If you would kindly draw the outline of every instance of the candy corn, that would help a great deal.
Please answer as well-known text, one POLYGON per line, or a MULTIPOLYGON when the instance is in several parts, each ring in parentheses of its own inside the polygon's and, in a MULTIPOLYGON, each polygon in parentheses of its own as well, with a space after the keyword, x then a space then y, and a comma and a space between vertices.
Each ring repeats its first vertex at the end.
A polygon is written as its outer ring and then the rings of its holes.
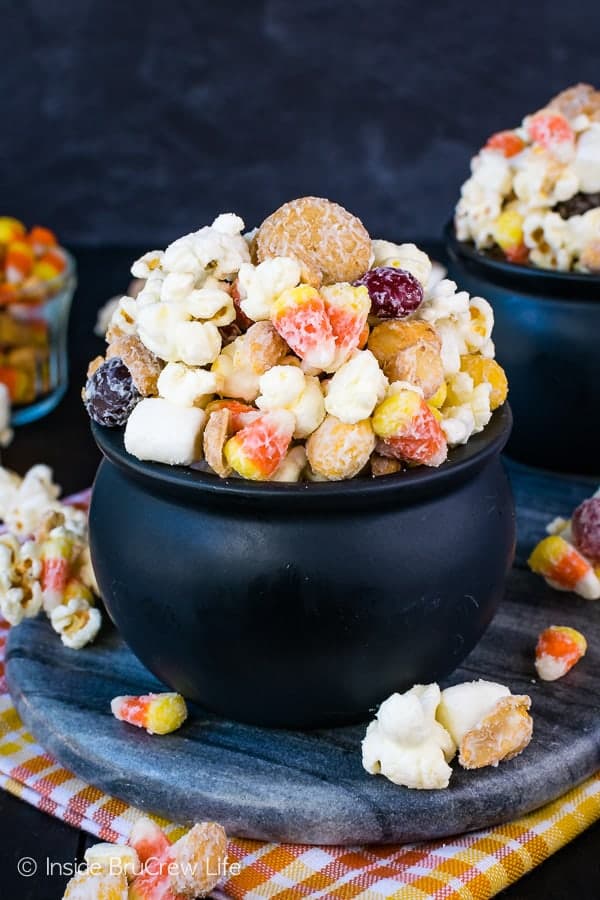
POLYGON ((262 414, 253 422, 240 430, 225 444, 224 455, 228 465, 244 478, 260 481, 268 480, 285 457, 295 430, 295 416, 287 410, 274 410, 262 414))
POLYGON ((65 590, 71 576, 71 568, 74 546, 73 537, 65 530, 56 529, 52 535, 48 537, 42 546, 41 554, 42 560, 42 573, 41 584, 43 592, 44 609, 50 613, 54 608, 63 602, 65 597, 65 590))
POLYGON ((562 677, 585 655, 587 648, 587 642, 583 634, 572 628, 564 626, 551 626, 542 632, 538 639, 535 655, 535 667, 539 677, 546 681, 553 681, 562 677))
POLYGON ((30 245, 25 240, 19 240, 11 242, 8 246, 5 258, 5 278, 10 283, 19 283, 30 275, 34 266, 34 254, 30 245))
POLYGON ((325 304, 325 308, 335 340, 335 357, 333 363, 329 368, 336 369, 346 361, 353 350, 357 349, 362 338, 368 341, 368 329, 365 336, 365 328, 371 305, 369 294, 365 286, 355 287, 344 283, 322 288, 321 293, 325 304))
POLYGON ((113 900, 128 900, 128 887, 127 880, 124 874, 96 873, 92 868, 78 873, 67 884, 63 900, 113 900))
POLYGON ((417 392, 403 388, 384 399, 375 410, 373 417, 373 430, 378 437, 382 438, 387 452, 397 458, 410 463, 418 463, 430 466, 439 466, 447 458, 447 445, 444 433, 434 412, 417 392))
POLYGON ((36 256, 41 256, 49 249, 57 246, 57 239, 55 235, 50 229, 40 226, 33 226, 27 235, 27 242, 31 245, 36 256))
MULTIPOLYGON (((308 366, 327 370, 333 362, 336 350, 335 338, 330 321, 327 315, 324 299, 315 288, 304 285, 283 291, 274 302, 271 309, 271 321, 276 330, 289 346, 308 366)), ((359 332, 363 329, 361 324, 359 332)))
POLYGON ((499 132, 494 134, 490 137, 485 145, 484 149, 488 149, 500 151, 505 157, 509 158, 521 152, 525 146, 525 142, 513 131, 508 130, 499 132))
POLYGON ((24 236, 26 231, 25 227, 21 221, 11 217, 0 217, 0 245, 7 244, 24 236))
POLYGON ((184 698, 176 693, 155 694, 151 693, 143 696, 121 696, 114 698, 111 702, 111 710, 114 716, 119 720, 146 730, 150 734, 167 734, 176 730, 183 724, 187 717, 187 709, 184 698))
POLYGON ((567 591, 573 591, 588 599, 600 599, 600 581, 589 562, 572 546, 562 537, 558 535, 552 535, 545 538, 537 545, 529 558, 528 563, 532 571, 537 574, 542 575, 550 586, 567 591))
POLYGON ((574 145, 575 135, 567 119, 559 113, 541 111, 532 116, 527 123, 527 130, 531 139, 545 148, 550 150, 555 151, 559 145, 574 145))
POLYGON ((52 249, 42 255, 33 265, 33 273, 45 281, 51 281, 60 275, 66 269, 66 260, 60 249, 52 249))

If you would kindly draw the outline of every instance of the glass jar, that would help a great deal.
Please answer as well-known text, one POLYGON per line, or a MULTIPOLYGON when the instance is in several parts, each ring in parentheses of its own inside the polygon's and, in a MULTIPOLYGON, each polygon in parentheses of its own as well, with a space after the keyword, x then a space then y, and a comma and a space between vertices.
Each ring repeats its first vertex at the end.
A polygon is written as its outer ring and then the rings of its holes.
POLYGON ((61 247, 67 262, 66 268, 54 279, 34 288, 22 288, 15 299, 0 306, 0 381, 6 385, 10 394, 12 411, 11 424, 16 425, 32 422, 50 412, 59 402, 67 389, 68 379, 67 333, 70 308, 76 284, 76 267, 74 258, 61 247))

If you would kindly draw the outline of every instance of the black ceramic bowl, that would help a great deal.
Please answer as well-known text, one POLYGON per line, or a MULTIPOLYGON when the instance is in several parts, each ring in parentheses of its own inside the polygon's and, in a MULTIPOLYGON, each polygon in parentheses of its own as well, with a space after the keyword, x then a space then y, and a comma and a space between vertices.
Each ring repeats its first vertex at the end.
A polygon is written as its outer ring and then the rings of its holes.
POLYGON ((485 431, 451 453, 449 461, 437 470, 422 468, 403 474, 333 483, 274 484, 227 480, 188 469, 141 462, 124 451, 122 432, 93 425, 94 436, 105 457, 95 479, 90 512, 90 540, 94 568, 108 611, 136 656, 165 683, 214 712, 230 718, 267 726, 310 727, 357 721, 392 692, 451 673, 478 641, 496 610, 513 557, 515 531, 512 495, 499 457, 512 426, 508 405, 496 412, 485 431))
POLYGON ((600 276, 544 270, 488 258, 470 244, 457 241, 451 222, 445 232, 450 277, 471 294, 482 296, 493 305, 495 316, 494 338, 498 360, 507 371, 515 425, 507 450, 514 457, 535 466, 567 472, 598 475, 600 471, 600 420, 598 400, 600 377, 600 276))

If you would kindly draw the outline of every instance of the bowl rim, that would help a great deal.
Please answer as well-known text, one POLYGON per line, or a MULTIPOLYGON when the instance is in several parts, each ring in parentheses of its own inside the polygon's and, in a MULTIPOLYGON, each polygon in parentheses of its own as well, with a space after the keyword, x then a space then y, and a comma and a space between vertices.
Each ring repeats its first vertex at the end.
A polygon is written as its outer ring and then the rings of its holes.
POLYGON ((476 271, 483 270, 481 274, 489 279, 505 286, 529 293, 538 294, 543 298, 543 293, 556 298, 579 300, 593 300, 600 301, 600 275, 588 274, 581 272, 568 272, 523 265, 490 258, 476 248, 472 242, 460 241, 456 236, 454 219, 449 219, 444 228, 444 235, 447 251, 451 257, 456 258, 476 271))
POLYGON ((512 426, 512 414, 509 404, 505 403, 493 413, 490 421, 483 431, 471 437, 467 443, 450 450, 448 460, 436 469, 422 466, 407 471, 376 478, 363 477, 339 481, 286 483, 272 482, 257 482, 236 478, 222 479, 216 475, 193 468, 138 460, 124 449, 124 428, 110 428, 91 422, 93 437, 104 456, 130 477, 162 492, 171 492, 188 497, 211 496, 216 499, 267 500, 271 501, 292 500, 307 504, 336 501, 389 499, 390 497, 406 499, 440 493, 476 474, 492 456, 500 454, 508 439, 512 426))

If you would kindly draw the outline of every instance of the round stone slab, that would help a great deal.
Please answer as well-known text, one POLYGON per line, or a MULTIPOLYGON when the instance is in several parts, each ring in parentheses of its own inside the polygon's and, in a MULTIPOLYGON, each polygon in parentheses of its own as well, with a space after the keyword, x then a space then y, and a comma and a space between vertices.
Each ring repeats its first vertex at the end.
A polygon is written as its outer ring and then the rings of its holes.
POLYGON ((534 738, 522 755, 495 768, 464 772, 455 761, 449 789, 436 791, 409 790, 368 774, 362 769, 360 746, 366 725, 302 733, 261 729, 219 719, 190 704, 189 719, 175 735, 153 736, 113 719, 109 702, 115 695, 165 690, 128 650, 109 624, 94 645, 80 652, 65 649, 44 619, 30 620, 11 630, 7 651, 7 675, 11 694, 23 719, 40 743, 64 765, 91 783, 136 806, 180 822, 215 819, 234 835, 266 840, 320 844, 347 844, 405 842, 438 838, 505 822, 553 800, 600 768, 600 709, 596 701, 600 691, 600 605, 557 593, 523 568, 523 556, 543 533, 543 526, 555 513, 566 513, 592 490, 585 483, 531 476, 517 468, 512 471, 519 512, 519 563, 509 578, 506 598, 485 637, 448 683, 481 678, 507 683, 514 693, 528 693, 532 699, 534 738), (534 682, 533 653, 538 633, 550 624, 566 624, 581 630, 588 637, 589 653, 564 679, 553 683, 534 682))

